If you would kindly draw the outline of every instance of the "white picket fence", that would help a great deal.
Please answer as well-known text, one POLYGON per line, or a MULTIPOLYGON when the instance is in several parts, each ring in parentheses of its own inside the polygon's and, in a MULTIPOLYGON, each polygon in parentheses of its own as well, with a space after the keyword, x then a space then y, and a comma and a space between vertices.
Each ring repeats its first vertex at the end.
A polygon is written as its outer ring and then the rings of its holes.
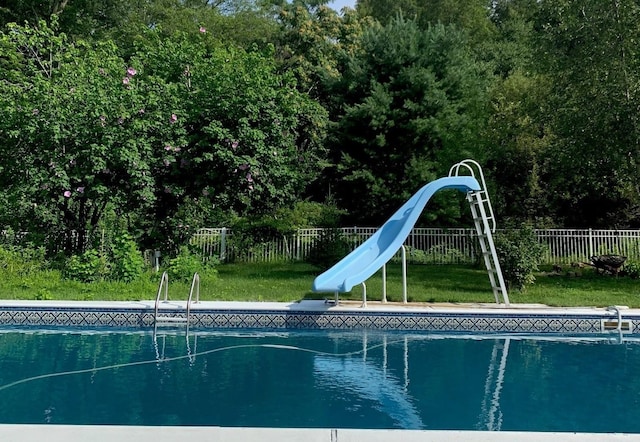
MULTIPOLYGON (((611 253, 627 256, 630 261, 640 261, 640 230, 553 229, 539 229, 535 231, 540 242, 548 246, 544 260, 544 264, 569 264, 588 261, 591 256, 611 253)), ((232 230, 227 228, 205 228, 198 231, 191 240, 192 244, 198 246, 204 256, 215 256, 224 261, 255 262, 295 261, 304 260, 319 237, 322 229, 300 229, 292 235, 282 237, 273 241, 253 245, 240 251, 234 244, 232 230)), ((414 228, 405 243, 410 262, 441 264, 451 264, 474 263, 478 258, 478 249, 475 229, 414 228)), ((371 236, 378 229, 367 227, 343 227, 342 232, 354 248, 371 236)))

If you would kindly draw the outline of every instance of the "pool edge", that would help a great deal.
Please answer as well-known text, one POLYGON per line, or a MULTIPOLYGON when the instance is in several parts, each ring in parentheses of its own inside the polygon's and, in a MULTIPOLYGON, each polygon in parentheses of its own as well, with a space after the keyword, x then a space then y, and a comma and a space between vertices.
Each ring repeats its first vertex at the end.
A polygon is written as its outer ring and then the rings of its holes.
POLYGON ((470 442, 505 441, 528 442, 541 441, 640 441, 640 434, 618 433, 573 433, 551 432, 503 432, 440 430, 382 430, 330 429, 243 428, 221 427, 172 427, 114 426, 66 425, 32 425, 0 424, 0 440, 6 441, 37 442, 44 440, 48 442, 60 442, 81 441, 104 442, 117 440, 121 442, 170 442, 188 440, 223 440, 227 442, 286 442, 290 441, 321 442, 415 442, 427 440, 435 442, 466 441, 470 442))

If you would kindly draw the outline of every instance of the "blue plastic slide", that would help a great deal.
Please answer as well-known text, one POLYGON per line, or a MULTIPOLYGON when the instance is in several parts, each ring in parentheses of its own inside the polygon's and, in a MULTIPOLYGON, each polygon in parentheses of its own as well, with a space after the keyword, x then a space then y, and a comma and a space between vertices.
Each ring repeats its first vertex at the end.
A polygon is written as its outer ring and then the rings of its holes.
POLYGON ((313 292, 348 292, 355 286, 367 280, 387 263, 401 247, 421 214, 430 198, 438 191, 442 189, 457 189, 463 192, 476 191, 481 190, 479 183, 473 176, 454 176, 441 178, 427 184, 417 192, 371 237, 336 264, 315 279, 312 288, 313 292))

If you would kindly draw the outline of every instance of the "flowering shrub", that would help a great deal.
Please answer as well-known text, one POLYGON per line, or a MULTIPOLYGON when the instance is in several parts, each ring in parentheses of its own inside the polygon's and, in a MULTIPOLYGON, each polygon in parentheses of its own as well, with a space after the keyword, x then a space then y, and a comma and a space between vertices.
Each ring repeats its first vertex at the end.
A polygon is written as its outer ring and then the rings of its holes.
POLYGON ((172 232, 158 233, 158 229, 177 213, 185 199, 203 199, 207 204, 242 214, 267 211, 294 201, 305 184, 318 173, 317 164, 327 116, 321 106, 296 90, 294 79, 277 71, 273 52, 251 52, 219 45, 207 32, 163 38, 159 32, 148 31, 130 58, 124 60, 113 41, 90 43, 81 41, 69 42, 64 34, 57 34, 55 18, 50 26, 41 21, 37 27, 10 25, 6 33, 0 33, 0 59, 17 60, 11 68, 0 73, 0 80, 0 106, 7 111, 0 120, 0 179, 5 184, 3 200, 6 224, 35 231, 78 232, 78 240, 68 244, 68 253, 82 253, 86 237, 109 212, 125 217, 142 230, 149 246, 160 245, 172 232))

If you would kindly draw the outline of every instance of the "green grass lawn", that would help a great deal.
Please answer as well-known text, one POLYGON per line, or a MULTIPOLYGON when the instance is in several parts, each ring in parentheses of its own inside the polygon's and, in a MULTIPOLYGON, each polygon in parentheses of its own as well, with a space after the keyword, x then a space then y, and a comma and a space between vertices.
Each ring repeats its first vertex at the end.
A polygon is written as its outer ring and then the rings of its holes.
MULTIPOLYGON (((276 263, 272 264, 225 264, 218 267, 217 277, 201 275, 201 300, 269 301, 297 301, 303 299, 321 299, 334 297, 329 293, 314 293, 310 291, 313 280, 323 270, 304 263, 276 263)), ((540 303, 555 306, 594 306, 625 305, 632 307, 640 307, 640 281, 627 278, 596 274, 592 269, 583 269, 579 276, 563 274, 558 275, 542 272, 537 275, 536 283, 523 292, 511 292, 510 297, 512 303, 540 303)), ((108 300, 147 300, 156 298, 159 275, 150 273, 140 280, 130 284, 100 282, 88 284, 65 280, 55 271, 47 271, 25 277, 9 276, 0 277, 0 297, 4 299, 108 300)), ((414 302, 487 303, 494 300, 486 271, 479 269, 462 266, 410 265, 408 269, 408 300, 414 302)), ((387 269, 387 296, 389 301, 402 301, 401 270, 398 264, 390 264, 387 269)), ((367 283, 368 300, 381 300, 382 286, 381 276, 377 273, 367 283)), ((170 299, 187 299, 190 283, 169 282, 169 295, 170 299)), ((341 299, 362 299, 362 287, 357 287, 350 293, 341 295, 341 299)))

